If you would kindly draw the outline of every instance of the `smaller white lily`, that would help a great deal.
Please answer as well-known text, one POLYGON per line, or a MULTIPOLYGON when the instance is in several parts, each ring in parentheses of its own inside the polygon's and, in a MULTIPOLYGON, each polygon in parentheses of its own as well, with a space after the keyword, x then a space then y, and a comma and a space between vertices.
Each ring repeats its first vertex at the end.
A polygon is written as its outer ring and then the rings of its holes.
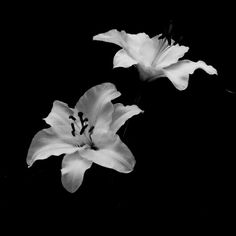
POLYGON ((113 68, 120 67, 126 68, 136 64, 140 73, 142 80, 152 80, 161 77, 167 77, 178 90, 184 90, 188 87, 189 74, 193 74, 196 69, 200 68, 209 74, 217 74, 216 69, 202 61, 193 62, 189 60, 184 60, 178 61, 189 49, 189 47, 181 46, 178 44, 174 45, 176 41, 172 40, 169 46, 167 39, 161 39, 161 34, 151 38, 146 33, 131 34, 113 29, 105 33, 98 34, 92 38, 95 40, 113 43, 118 45, 123 48, 115 54, 113 62, 113 68))
POLYGON ((49 115, 44 119, 51 127, 40 131, 35 135, 30 145, 27 157, 27 163, 29 167, 37 160, 42 160, 47 158, 52 155, 57 156, 62 154, 66 154, 63 159, 61 172, 62 174, 62 183, 66 190, 73 193, 79 188, 82 183, 85 171, 90 168, 93 162, 99 165, 124 173, 128 173, 133 170, 135 163, 134 157, 129 149, 120 139, 116 133, 123 124, 130 118, 136 115, 143 111, 135 105, 125 106, 119 103, 113 104, 110 102, 121 95, 113 84, 109 83, 104 83, 93 87, 84 94, 77 103, 74 109, 68 107, 68 105, 59 101, 55 101, 49 115))

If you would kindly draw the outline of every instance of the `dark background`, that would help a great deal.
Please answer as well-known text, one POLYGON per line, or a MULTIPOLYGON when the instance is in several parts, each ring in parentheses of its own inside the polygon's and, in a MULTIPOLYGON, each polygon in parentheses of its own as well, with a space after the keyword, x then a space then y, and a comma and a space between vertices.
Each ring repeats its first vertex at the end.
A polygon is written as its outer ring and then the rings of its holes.
MULTIPOLYGON (((88 3, 86 7, 81 5, 57 4, 14 5, 8 8, 9 13, 5 18, 6 55, 5 60, 7 72, 4 76, 2 86, 3 104, 5 140, 0 176, 1 182, 1 195, 0 208, 12 214, 25 213, 32 221, 36 215, 57 215, 69 219, 75 214, 78 221, 82 219, 97 220, 104 215, 107 221, 111 216, 120 214, 125 217, 155 226, 174 224, 198 221, 207 225, 209 221, 223 212, 228 214, 232 211, 233 161, 235 154, 233 150, 234 141, 232 135, 235 131, 235 98, 232 75, 224 64, 229 65, 226 49, 232 44, 231 27, 231 15, 223 16, 224 9, 219 10, 203 7, 190 7, 167 4, 167 6, 147 4, 128 6, 124 4, 96 5, 88 3), (104 82, 112 82, 123 95, 116 100, 127 105, 136 103, 138 95, 142 95, 138 105, 145 113, 130 119, 124 136, 124 126, 117 132, 133 153, 137 161, 134 171, 129 174, 122 174, 95 164, 86 172, 83 183, 79 190, 73 194, 66 192, 61 185, 60 172, 62 157, 51 157, 46 160, 37 162, 28 170, 25 160, 30 143, 35 133, 46 126, 42 118, 46 117, 50 111, 54 100, 60 100, 73 107, 84 92, 91 87, 104 82), (141 82, 136 67, 112 69, 113 56, 120 48, 116 45, 91 40, 94 35, 113 29, 124 30, 129 33, 146 32, 151 38, 167 29, 171 21, 173 25, 173 39, 183 37, 182 44, 190 47, 190 51, 184 57, 193 61, 202 60, 218 69, 218 76, 211 76, 201 70, 197 70, 190 78, 189 87, 184 91, 178 91, 167 78, 161 78, 149 83, 141 82)), ((121 218, 120 226, 129 225, 131 221, 125 221, 121 218)))

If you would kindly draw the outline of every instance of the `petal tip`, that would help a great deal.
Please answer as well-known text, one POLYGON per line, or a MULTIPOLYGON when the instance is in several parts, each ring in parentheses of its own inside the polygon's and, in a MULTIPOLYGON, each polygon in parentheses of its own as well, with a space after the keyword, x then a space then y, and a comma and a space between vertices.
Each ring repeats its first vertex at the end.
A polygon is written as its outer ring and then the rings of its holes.
POLYGON ((217 70, 213 67, 214 66, 208 65, 205 63, 201 61, 201 63, 204 63, 206 66, 206 72, 210 74, 211 75, 215 75, 213 74, 217 75, 218 75, 218 74, 217 70))
POLYGON ((94 37, 91 39, 96 40, 98 41, 99 39, 98 35, 94 35, 96 36, 92 36, 94 37))
POLYGON ((113 62, 113 69, 120 67, 121 66, 115 65, 113 62))
POLYGON ((189 51, 190 47, 186 46, 181 46, 185 48, 185 53, 189 51))
POLYGON ((32 165, 33 165, 34 161, 35 160, 29 159, 27 157, 26 162, 28 166, 29 169, 32 165))
POLYGON ((213 67, 212 68, 212 74, 218 75, 218 71, 213 67))
POLYGON ((130 165, 128 169, 127 167, 127 171, 126 169, 123 173, 127 174, 132 172, 133 171, 136 164, 136 160, 134 159, 133 159, 131 164, 130 165))

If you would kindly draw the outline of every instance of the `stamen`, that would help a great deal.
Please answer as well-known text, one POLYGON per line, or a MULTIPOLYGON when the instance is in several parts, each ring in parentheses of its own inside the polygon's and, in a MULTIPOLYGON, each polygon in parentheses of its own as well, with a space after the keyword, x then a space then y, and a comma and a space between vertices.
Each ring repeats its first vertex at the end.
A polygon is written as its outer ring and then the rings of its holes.
POLYGON ((82 116, 83 118, 83 113, 82 112, 78 112, 78 118, 79 116, 80 120, 84 120, 83 119, 82 116))
POLYGON ((73 119, 71 120, 76 121, 76 118, 74 116, 70 115, 69 118, 69 119, 73 119))
POLYGON ((75 135, 75 130, 74 123, 71 123, 72 131, 71 132, 74 137, 75 135))
POLYGON ((80 119, 80 123, 81 121, 82 128, 80 132, 80 135, 82 135, 87 127, 88 127, 88 124, 84 125, 86 124, 83 123, 88 122, 88 118, 83 119, 83 113, 82 112, 78 112, 78 116, 80 119))
POLYGON ((89 130, 88 132, 92 134, 93 130, 94 130, 94 126, 92 126, 89 130))
POLYGON ((87 127, 88 127, 88 124, 84 125, 86 126, 83 126, 80 132, 80 135, 82 135, 87 127))
POLYGON ((173 45, 180 44, 182 42, 183 38, 183 36, 180 36, 174 43, 173 45))
POLYGON ((99 150, 99 148, 94 145, 96 144, 92 143, 90 146, 91 149, 94 150, 99 150))
POLYGON ((80 121, 83 127, 83 123, 86 121, 88 121, 88 119, 87 118, 83 119, 83 113, 82 112, 78 112, 78 115, 80 119, 80 121))
POLYGON ((173 24, 172 20, 170 20, 168 30, 166 29, 165 28, 164 32, 160 38, 163 39, 164 39, 163 42, 164 44, 167 40, 168 41, 168 45, 171 45, 171 41, 172 35, 171 37, 173 30, 173 24))
MULTIPOLYGON (((78 134, 82 135, 85 131, 88 126, 89 125, 84 123, 87 122, 88 122, 88 118, 83 119, 83 114, 82 112, 78 112, 78 116, 80 120, 82 127, 82 128, 78 126, 79 125, 75 122, 76 120, 77 119, 73 116, 71 115, 70 114, 69 119, 71 119, 76 123, 71 123, 72 132, 71 130, 71 132, 74 137, 75 135, 75 125, 80 129, 80 133, 78 134)), ((92 131, 94 127, 91 127, 90 129, 90 133, 92 131)))

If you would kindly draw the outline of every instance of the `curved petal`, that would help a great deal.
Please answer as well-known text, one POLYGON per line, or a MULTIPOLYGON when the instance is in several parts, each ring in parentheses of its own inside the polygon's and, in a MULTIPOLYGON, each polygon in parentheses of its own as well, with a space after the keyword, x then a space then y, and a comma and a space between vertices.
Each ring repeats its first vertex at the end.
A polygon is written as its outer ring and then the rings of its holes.
POLYGON ((163 68, 173 64, 177 62, 178 62, 179 59, 183 57, 185 53, 189 50, 189 47, 184 46, 180 46, 177 44, 178 45, 171 46, 169 47, 161 53, 160 54, 156 61, 154 62, 154 66, 159 68, 163 68))
POLYGON ((161 70, 159 69, 155 69, 152 67, 144 67, 140 64, 137 65, 137 69, 138 69, 141 80, 146 81, 151 81, 160 77, 161 77, 165 76, 162 69, 161 70))
POLYGON ((135 160, 133 155, 127 146, 122 142, 118 136, 117 134, 116 137, 112 143, 105 147, 98 150, 90 150, 92 149, 86 150, 81 152, 81 156, 95 163, 104 167, 111 168, 119 172, 126 173, 130 173, 133 169, 135 164, 135 160))
POLYGON ((138 52, 143 44, 147 41, 151 39, 150 38, 146 33, 130 34, 123 31, 122 32, 122 36, 124 40, 127 44, 130 49, 135 51, 138 52))
POLYGON ((189 60, 182 60, 177 63, 163 69, 163 70, 165 74, 171 81, 178 90, 182 90, 186 89, 188 85, 189 75, 189 74, 193 74, 195 70, 199 68, 202 69, 209 74, 217 74, 217 72, 215 68, 206 64, 204 61, 193 62, 189 60))
POLYGON ((122 47, 122 42, 123 40, 121 36, 121 33, 115 29, 108 31, 104 33, 98 34, 93 37, 93 40, 102 41, 116 44, 122 47))
POLYGON ((146 66, 150 65, 150 61, 153 59, 154 53, 153 55, 154 51, 153 43, 152 41, 148 35, 144 33, 132 34, 127 33, 123 31, 122 32, 122 36, 124 40, 123 48, 124 48, 132 58, 133 59, 145 65, 146 66))
POLYGON ((112 115, 112 122, 110 126, 112 131, 115 133, 119 130, 119 129, 127 120, 133 116, 138 114, 141 112, 143 112, 137 105, 125 106, 123 104, 119 103, 115 104, 114 105, 114 111, 112 115))
POLYGON ((128 55, 126 51, 123 49, 119 50, 115 55, 113 61, 113 68, 119 67, 123 67, 126 68, 138 63, 138 62, 128 55))
POLYGON ((86 92, 80 99, 77 103, 76 105, 76 109, 84 113, 84 116, 88 118, 90 126, 95 126, 95 128, 100 129, 108 129, 111 122, 113 110, 113 106, 111 102, 111 100, 115 99, 121 95, 116 89, 116 88, 113 84, 109 83, 104 83, 93 87, 86 92))
POLYGON ((45 159, 52 155, 57 156, 58 156, 65 153, 72 153, 79 149, 72 144, 66 142, 60 139, 56 133, 50 128, 49 129, 45 129, 38 132, 34 137, 30 145, 27 156, 27 163, 30 167, 36 160, 40 160, 45 159))
POLYGON ((141 47, 139 51, 140 58, 140 62, 146 67, 151 67, 154 59, 155 59, 157 52, 156 44, 154 43, 152 39, 148 38, 141 46, 141 47))
POLYGON ((52 126, 52 129, 59 135, 69 135, 71 130, 71 121, 69 120, 69 116, 72 115, 73 115, 73 110, 69 108, 67 104, 56 100, 57 101, 54 101, 52 109, 48 116, 45 119, 44 117, 45 122, 51 126, 52 126))
POLYGON ((66 155, 63 159, 61 172, 62 176, 61 179, 63 187, 68 191, 72 193, 73 193, 79 188, 82 183, 85 171, 92 166, 92 162, 87 160, 80 157, 79 152, 75 153, 66 155))
POLYGON ((151 39, 153 42, 154 46, 156 49, 156 57, 155 61, 157 59, 159 55, 161 55, 163 51, 164 51, 172 45, 173 45, 175 41, 172 38, 171 41, 170 46, 167 39, 165 38, 161 38, 162 36, 162 34, 158 34, 160 35, 156 35, 156 36, 151 38, 151 39))

